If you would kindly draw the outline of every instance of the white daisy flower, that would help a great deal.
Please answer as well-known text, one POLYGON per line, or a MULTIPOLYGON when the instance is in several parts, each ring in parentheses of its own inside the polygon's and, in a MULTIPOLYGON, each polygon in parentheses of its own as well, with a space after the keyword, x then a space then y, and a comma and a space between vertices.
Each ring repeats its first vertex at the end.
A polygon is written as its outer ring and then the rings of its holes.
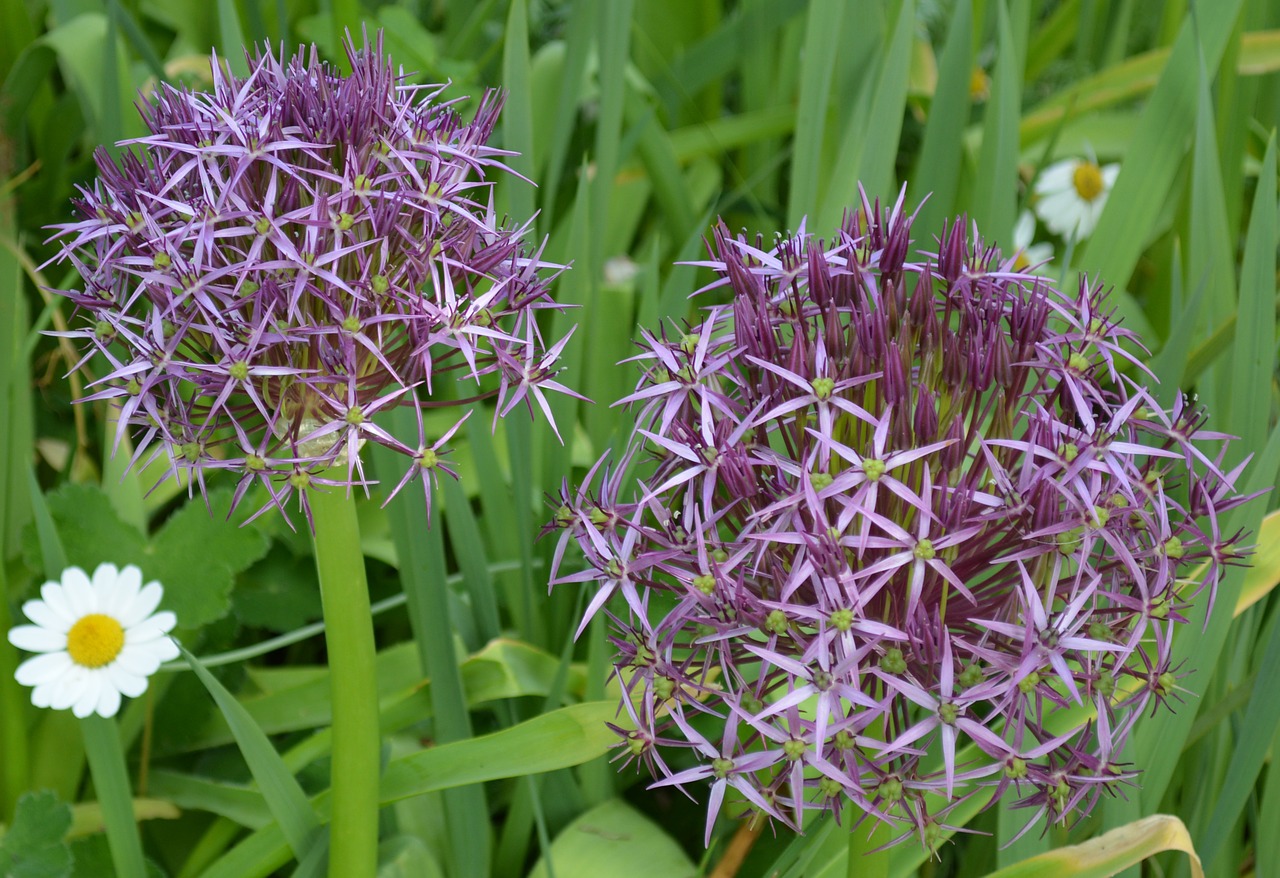
POLYGON ((1015 252, 1012 267, 1013 271, 1044 274, 1053 256, 1053 246, 1048 242, 1034 243, 1036 223, 1033 214, 1028 210, 1023 210, 1020 214, 1013 230, 1013 244, 1015 252))
POLYGON ((1089 236, 1096 226, 1119 171, 1119 164, 1100 166, 1092 160, 1074 158, 1058 162, 1044 169, 1036 182, 1035 191, 1039 198, 1035 206, 1036 213, 1049 230, 1067 239, 1079 241, 1089 236))
POLYGON ((164 591, 158 582, 143 584, 141 570, 132 564, 121 569, 112 564, 101 564, 91 577, 75 566, 62 572, 61 582, 46 582, 41 589, 42 600, 27 601, 22 612, 35 624, 13 627, 7 637, 15 647, 40 654, 20 664, 14 675, 19 684, 33 687, 32 704, 59 710, 70 708, 78 718, 95 713, 108 718, 117 714, 122 696, 137 697, 147 689, 148 679, 163 662, 176 658, 180 651, 168 635, 177 622, 173 612, 156 612, 164 591))

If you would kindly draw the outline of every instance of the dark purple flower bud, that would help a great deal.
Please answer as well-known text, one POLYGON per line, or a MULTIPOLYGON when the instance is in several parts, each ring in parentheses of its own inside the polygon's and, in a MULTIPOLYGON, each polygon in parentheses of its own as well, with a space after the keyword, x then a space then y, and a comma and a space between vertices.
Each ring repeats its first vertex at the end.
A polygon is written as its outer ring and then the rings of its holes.
MULTIPOLYGON (((608 532, 586 525, 567 486, 551 528, 581 545, 587 568, 554 576, 557 583, 598 583, 588 616, 619 594, 619 674, 637 699, 624 704, 639 726, 622 741, 667 786, 706 778, 713 786, 710 822, 730 785, 758 812, 798 828, 806 811, 855 808, 932 844, 949 808, 985 785, 998 797, 1010 783, 1025 791, 1020 803, 1059 821, 1081 812, 1134 775, 1114 762, 1133 723, 1145 709, 1178 697, 1169 658, 1172 631, 1197 587, 1213 591, 1240 538, 1217 532, 1222 512, 1245 500, 1233 488, 1241 469, 1223 471, 1224 436, 1204 430, 1204 416, 1180 401, 1168 413, 1113 364, 1135 357, 1095 287, 1064 295, 1038 278, 1003 271, 1000 253, 956 221, 924 264, 907 261, 910 217, 865 202, 845 220, 829 250, 802 232, 767 251, 719 230, 709 266, 734 303, 710 307, 695 336, 700 390, 672 389, 669 399, 645 383, 626 400, 641 404, 629 455, 652 461, 608 532), (694 767, 672 773, 656 755, 676 745, 699 753, 694 767), (1060 710, 1087 702, 1097 721, 1063 732, 1060 710), (1207 572, 1197 585, 1178 578, 1203 561, 1207 572), (628 542, 625 565, 612 553, 621 533, 628 542), (683 534, 667 526, 678 510, 683 534)), ((671 351, 653 344, 641 361, 669 362, 671 351)))

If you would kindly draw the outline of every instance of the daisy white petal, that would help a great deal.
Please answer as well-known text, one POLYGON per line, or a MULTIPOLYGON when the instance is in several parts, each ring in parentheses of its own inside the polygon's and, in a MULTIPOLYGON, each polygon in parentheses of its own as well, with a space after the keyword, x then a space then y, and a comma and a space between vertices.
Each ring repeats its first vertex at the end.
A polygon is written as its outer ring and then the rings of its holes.
POLYGON ((31 652, 50 652, 65 649, 67 641, 65 634, 35 625, 26 625, 13 628, 9 631, 8 636, 10 643, 19 648, 31 652))
POLYGON ((64 651, 42 654, 25 661, 15 670, 15 678, 22 686, 41 686, 63 675, 71 668, 73 664, 68 654, 64 651))

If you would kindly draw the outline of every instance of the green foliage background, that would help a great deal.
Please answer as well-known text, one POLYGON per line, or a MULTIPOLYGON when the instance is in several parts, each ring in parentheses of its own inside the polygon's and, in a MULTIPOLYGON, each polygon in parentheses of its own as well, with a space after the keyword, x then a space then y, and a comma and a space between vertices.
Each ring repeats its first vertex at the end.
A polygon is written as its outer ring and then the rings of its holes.
MULTIPOLYGON (((1058 246, 1052 270, 1070 285, 1080 271, 1114 286, 1124 320, 1144 336, 1167 402, 1176 386, 1194 390, 1213 413, 1211 426, 1243 437, 1236 454, 1254 453, 1248 488, 1274 487, 1278 466, 1275 160, 1266 152, 1280 116, 1280 6, 1267 0, 808 0, 273 0, 8 0, 0 4, 0 556, 0 623, 10 622, 56 560, 134 562, 165 583, 186 643, 244 709, 223 715, 191 673, 165 672, 121 717, 151 868, 171 877, 311 874, 306 857, 294 873, 277 803, 252 781, 234 737, 237 721, 267 732, 259 743, 313 799, 302 827, 326 816, 327 689, 310 541, 272 514, 242 529, 225 522, 227 493, 215 490, 209 505, 110 458, 108 411, 72 404, 84 382, 64 377, 75 356, 41 331, 64 326, 68 309, 41 289, 76 283, 38 268, 50 254, 43 226, 67 218, 73 186, 90 180, 92 148, 142 132, 133 101, 161 80, 207 83, 210 49, 242 68, 245 43, 314 44, 335 60, 343 29, 384 29, 387 48, 415 82, 452 81, 449 94, 477 97, 489 85, 508 91, 499 136, 514 169, 540 185, 505 179, 495 192, 499 212, 536 219, 550 259, 574 264, 555 292, 578 308, 553 319, 582 326, 566 353, 564 379, 597 402, 554 401, 566 445, 543 424, 515 415, 489 436, 489 416, 474 416, 455 442, 461 482, 442 487, 430 529, 419 501, 361 502, 362 537, 377 609, 385 750, 383 876, 690 875, 712 868, 736 827, 724 820, 709 853, 701 852, 701 806, 614 771, 605 759, 615 707, 606 686, 611 650, 599 625, 573 644, 582 594, 545 588, 550 541, 535 542, 547 492, 631 432, 627 412, 607 406, 634 381, 624 365, 637 327, 694 318, 687 296, 705 280, 690 266, 714 217, 766 236, 799 226, 828 235, 862 184, 870 197, 923 199, 915 237, 926 249, 945 220, 963 212, 1006 249, 1037 172, 1056 158, 1092 154, 1123 169, 1095 234, 1072 250, 1058 246), (980 68, 990 88, 971 88, 980 68)), ((892 874, 978 875, 1159 811, 1182 817, 1210 875, 1280 875, 1280 698, 1269 684, 1280 676, 1275 519, 1268 517, 1255 570, 1232 573, 1207 624, 1200 606, 1176 645, 1190 675, 1179 712, 1150 719, 1124 756, 1145 772, 1126 800, 1110 801, 1071 831, 1034 829, 1010 846, 1022 816, 966 802, 951 818, 986 835, 962 835, 933 861, 909 845, 893 851, 892 874)), ((6 642, 0 649, 0 853, 5 876, 110 875, 76 728, 66 716, 35 712, 11 676, 20 658, 6 642)), ((762 836, 740 874, 844 875, 842 831, 817 823, 805 838, 762 836)), ((1258 531, 1273 496, 1242 509, 1227 525, 1258 531)), ((1151 874, 1186 874, 1187 857, 1169 854, 1144 866, 1151 874)))

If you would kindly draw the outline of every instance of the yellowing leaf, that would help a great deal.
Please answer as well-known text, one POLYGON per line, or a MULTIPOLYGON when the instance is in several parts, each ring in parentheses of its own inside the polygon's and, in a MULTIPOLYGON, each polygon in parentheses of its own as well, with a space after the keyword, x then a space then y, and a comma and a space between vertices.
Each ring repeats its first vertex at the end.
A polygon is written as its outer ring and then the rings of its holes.
POLYGON ((1245 575, 1234 611, 1236 617, 1272 591, 1280 582, 1280 509, 1267 515, 1264 519, 1255 540, 1256 546, 1250 560, 1250 566, 1245 575))
POLYGON ((1192 878, 1204 878, 1204 873, 1186 827, 1179 818, 1169 815, 1154 815, 1120 827, 1081 844, 1065 847, 1033 857, 991 874, 987 878, 1054 878, 1059 875, 1074 878, 1107 878, 1156 854, 1167 851, 1182 851, 1189 855, 1192 878))

